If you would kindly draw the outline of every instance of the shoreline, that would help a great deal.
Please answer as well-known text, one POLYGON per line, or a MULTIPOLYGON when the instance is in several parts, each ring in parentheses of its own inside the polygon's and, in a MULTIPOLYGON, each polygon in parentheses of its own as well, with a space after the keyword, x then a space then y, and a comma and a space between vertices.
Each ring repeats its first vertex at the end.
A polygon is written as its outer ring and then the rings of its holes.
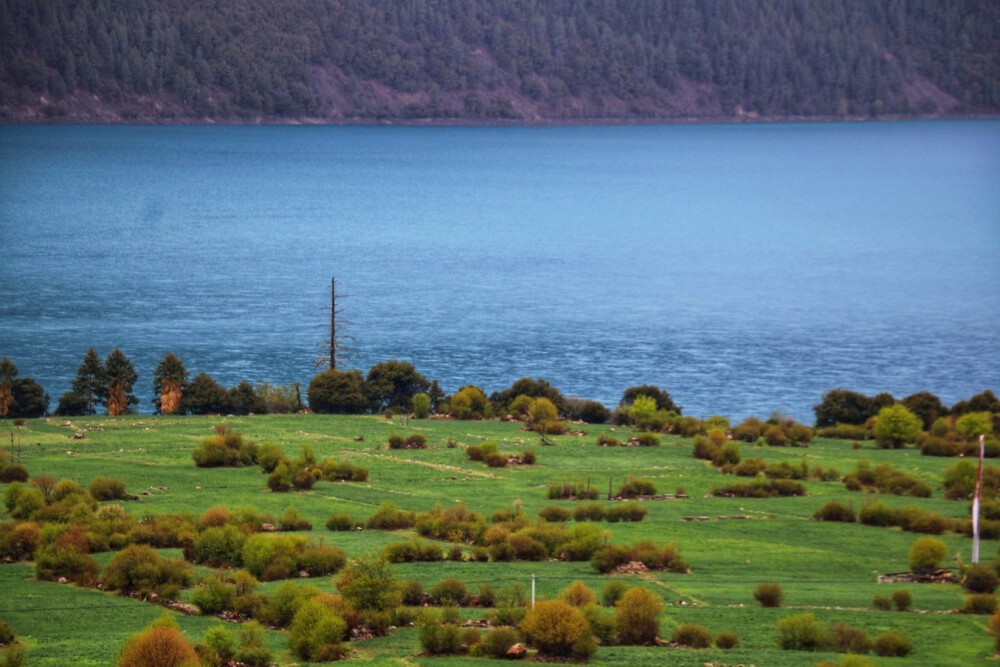
POLYGON ((133 126, 344 126, 453 127, 541 127, 739 125, 830 123, 920 122, 934 121, 1000 120, 1000 113, 979 113, 975 114, 949 114, 850 116, 820 115, 816 116, 731 116, 697 116, 642 118, 618 118, 614 117, 529 119, 395 118, 372 119, 354 118, 278 117, 261 116, 252 118, 164 118, 142 117, 129 119, 88 115, 84 117, 57 117, 25 116, 0 118, 0 126, 31 126, 42 125, 65 126, 93 126, 110 125, 133 126))

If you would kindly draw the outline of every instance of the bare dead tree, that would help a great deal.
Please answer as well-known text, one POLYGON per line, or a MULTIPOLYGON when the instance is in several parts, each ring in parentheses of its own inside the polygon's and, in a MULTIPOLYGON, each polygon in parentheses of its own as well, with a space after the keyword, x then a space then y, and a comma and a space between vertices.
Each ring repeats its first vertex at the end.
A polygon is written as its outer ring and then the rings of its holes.
MULTIPOLYGON (((330 286, 331 300, 329 308, 330 318, 328 333, 328 338, 320 342, 317 346, 321 351, 321 355, 315 359, 316 368, 325 367, 335 371, 340 363, 353 360, 355 350, 347 345, 348 341, 353 341, 353 337, 343 333, 345 325, 350 324, 348 320, 340 316, 343 311, 337 307, 338 293, 337 295, 335 277, 332 277, 330 286)), ((346 295, 341 295, 341 298, 346 298, 346 295)))

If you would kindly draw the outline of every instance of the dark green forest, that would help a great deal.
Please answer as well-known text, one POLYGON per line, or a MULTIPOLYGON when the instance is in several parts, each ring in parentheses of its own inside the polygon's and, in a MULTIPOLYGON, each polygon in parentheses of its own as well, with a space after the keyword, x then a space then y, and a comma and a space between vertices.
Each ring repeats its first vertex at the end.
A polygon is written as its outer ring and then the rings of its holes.
POLYGON ((191 122, 205 120, 313 119, 330 122, 412 119, 519 120, 835 117, 996 114, 1000 107, 1000 2, 989 0, 510 0, 0 0, 0 117, 6 121, 191 122))

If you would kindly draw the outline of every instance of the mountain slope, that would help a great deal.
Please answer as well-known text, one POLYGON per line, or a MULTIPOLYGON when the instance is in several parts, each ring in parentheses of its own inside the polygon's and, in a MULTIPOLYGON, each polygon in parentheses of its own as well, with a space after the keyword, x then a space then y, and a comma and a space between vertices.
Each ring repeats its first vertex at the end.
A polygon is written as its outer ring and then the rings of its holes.
POLYGON ((990 0, 591 0, 93 0, 0 0, 0 112, 7 121, 85 121, 314 120, 330 122, 436 119, 549 121, 750 117, 866 117, 874 115, 996 114, 1000 109, 1000 3, 990 0))

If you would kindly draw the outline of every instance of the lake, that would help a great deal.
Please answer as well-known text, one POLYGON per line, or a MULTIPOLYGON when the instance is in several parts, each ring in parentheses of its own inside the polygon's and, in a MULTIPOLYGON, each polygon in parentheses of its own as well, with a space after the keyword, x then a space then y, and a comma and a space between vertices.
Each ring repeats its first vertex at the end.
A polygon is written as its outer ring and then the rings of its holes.
POLYGON ((812 407, 831 387, 894 394, 934 391, 947 405, 1000 383, 1000 121, 591 127, 292 127, 0 126, 0 353, 45 386, 55 407, 90 345, 103 356, 119 346, 136 364, 141 412, 152 411, 152 371, 160 357, 174 351, 192 374, 205 370, 227 387, 240 380, 309 383, 327 318, 330 279, 335 274, 359 369, 393 358, 408 361, 450 392, 469 382, 497 391, 521 376, 545 377, 564 392, 614 405, 630 384, 657 383, 692 415, 763 416, 776 409, 812 423, 812 407))

